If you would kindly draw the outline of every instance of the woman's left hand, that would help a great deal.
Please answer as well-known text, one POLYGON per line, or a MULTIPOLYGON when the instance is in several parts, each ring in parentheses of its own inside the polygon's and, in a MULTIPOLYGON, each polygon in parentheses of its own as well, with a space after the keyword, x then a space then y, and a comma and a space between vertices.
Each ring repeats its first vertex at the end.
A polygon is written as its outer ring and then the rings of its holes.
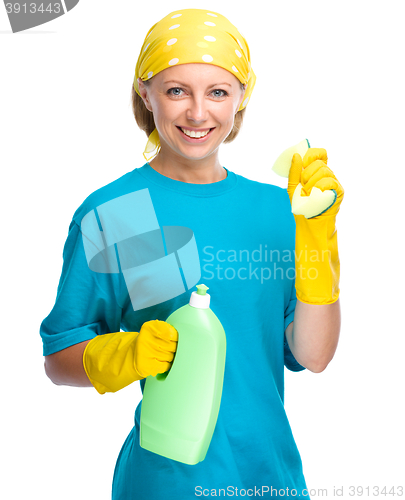
POLYGON ((306 152, 303 158, 297 153, 293 155, 291 166, 289 173, 288 185, 287 189, 291 203, 295 189, 300 182, 301 183, 304 193, 309 196, 314 185, 322 191, 329 190, 334 190, 337 196, 333 204, 324 212, 312 218, 318 218, 322 216, 336 216, 339 210, 344 194, 343 188, 332 171, 327 165, 327 153, 325 149, 321 148, 309 148, 306 152))

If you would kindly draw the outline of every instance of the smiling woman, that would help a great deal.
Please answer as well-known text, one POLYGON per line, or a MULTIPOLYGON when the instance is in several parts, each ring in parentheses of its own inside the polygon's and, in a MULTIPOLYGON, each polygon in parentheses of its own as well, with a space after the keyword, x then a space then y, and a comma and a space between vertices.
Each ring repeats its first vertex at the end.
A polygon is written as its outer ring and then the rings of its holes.
MULTIPOLYGON (((143 155, 148 162, 92 193, 74 213, 63 254, 64 262, 54 308, 41 325, 47 374, 56 385, 91 386, 101 394, 118 392, 137 380, 144 391, 145 379, 170 371, 175 354, 181 346, 183 333, 167 321, 173 312, 188 303, 194 286, 203 283, 209 287, 216 313, 226 333, 226 368, 218 418, 206 458, 192 466, 149 451, 140 445, 142 400, 136 408, 133 427, 123 445, 116 464, 112 488, 112 500, 187 500, 198 496, 197 488, 218 492, 233 487, 246 492, 264 483, 279 491, 288 489, 293 497, 308 498, 301 460, 284 408, 284 369, 321 371, 333 355, 335 332, 327 305, 297 304, 296 283, 290 259, 281 258, 269 265, 270 257, 294 255, 295 241, 312 244, 317 238, 306 239, 296 231, 288 190, 246 178, 221 165, 219 158, 220 144, 230 142, 237 136, 256 81, 247 41, 230 21, 220 14, 202 9, 183 9, 170 13, 149 29, 137 59, 132 92, 132 106, 136 122, 149 138, 143 155), (235 262, 235 256, 247 256, 246 263, 235 262), (206 260, 206 249, 215 249, 206 260)), ((321 267, 325 285, 320 294, 319 280, 304 280, 308 287, 304 296, 314 303, 320 298, 329 304, 331 283, 337 292, 336 272, 328 272, 329 260, 321 267)), ((214 354, 195 349, 187 362, 190 369, 202 374, 198 367, 214 354)), ((323 226, 335 237, 326 211, 326 226, 319 219, 308 223, 324 242, 323 226)), ((316 162, 306 166, 304 180, 309 172, 318 180, 327 169, 316 162)), ((294 173, 301 178, 302 167, 296 157, 294 173)), ((165 415, 166 405, 159 400, 155 410, 165 415)), ((181 438, 172 432, 170 437, 181 443, 181 438)), ((320 151, 309 149, 314 160, 320 151)), ((208 375, 198 382, 210 384, 208 375)))

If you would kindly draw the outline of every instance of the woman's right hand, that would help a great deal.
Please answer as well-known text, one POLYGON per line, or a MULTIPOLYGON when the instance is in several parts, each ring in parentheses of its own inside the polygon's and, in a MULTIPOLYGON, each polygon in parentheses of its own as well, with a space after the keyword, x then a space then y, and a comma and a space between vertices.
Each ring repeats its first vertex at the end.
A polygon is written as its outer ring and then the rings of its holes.
POLYGON ((137 372, 144 378, 150 375, 155 376, 159 373, 164 373, 170 369, 177 348, 178 336, 177 330, 167 322, 159 320, 152 320, 144 323, 135 341, 135 364, 137 372))
POLYGON ((99 335, 88 343, 83 354, 83 366, 90 381, 100 394, 107 392, 115 392, 125 387, 135 381, 140 380, 150 375, 155 375, 168 371, 174 358, 174 354, 177 348, 178 333, 176 329, 164 321, 153 320, 144 323, 139 332, 121 332, 99 335))

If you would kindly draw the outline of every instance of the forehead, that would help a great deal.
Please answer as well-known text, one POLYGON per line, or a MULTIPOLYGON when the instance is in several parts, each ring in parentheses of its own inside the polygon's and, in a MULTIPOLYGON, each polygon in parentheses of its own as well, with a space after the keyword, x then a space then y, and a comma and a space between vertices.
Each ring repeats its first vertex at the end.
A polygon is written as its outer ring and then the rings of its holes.
POLYGON ((196 63, 188 63, 170 67, 159 72, 154 78, 161 83, 178 80, 183 83, 190 84, 194 84, 197 82, 204 84, 212 84, 226 82, 234 86, 239 86, 239 80, 229 71, 221 67, 212 64, 196 63))

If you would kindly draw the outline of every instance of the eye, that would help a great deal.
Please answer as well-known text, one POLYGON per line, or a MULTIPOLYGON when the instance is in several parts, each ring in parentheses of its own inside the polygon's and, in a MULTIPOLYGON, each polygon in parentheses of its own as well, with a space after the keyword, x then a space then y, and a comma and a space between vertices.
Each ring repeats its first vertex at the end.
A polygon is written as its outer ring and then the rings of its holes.
POLYGON ((215 97, 224 97, 228 95, 228 93, 224 90, 220 89, 216 89, 212 91, 213 93, 217 92, 221 92, 223 94, 221 95, 215 95, 215 97))
POLYGON ((172 93, 172 91, 182 91, 182 89, 178 87, 174 87, 176 88, 172 88, 167 91, 167 94, 175 97, 176 97, 181 95, 178 93, 172 93))

